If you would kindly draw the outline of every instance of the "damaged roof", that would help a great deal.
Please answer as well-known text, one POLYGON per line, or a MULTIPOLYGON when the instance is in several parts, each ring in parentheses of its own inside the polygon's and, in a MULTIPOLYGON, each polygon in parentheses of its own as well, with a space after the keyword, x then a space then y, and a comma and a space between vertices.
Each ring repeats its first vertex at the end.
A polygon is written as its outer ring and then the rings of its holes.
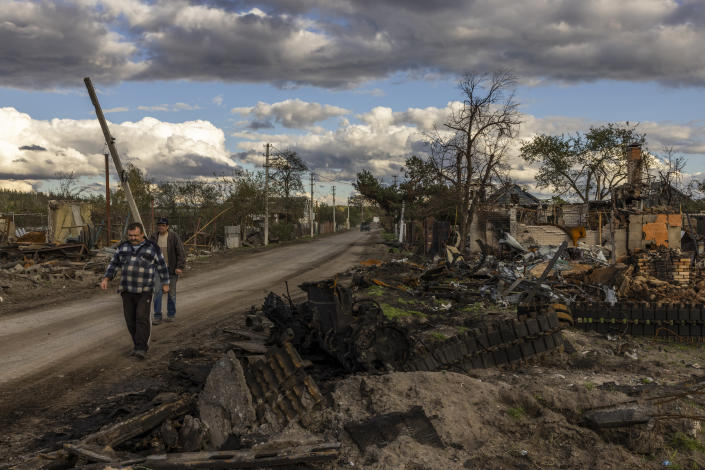
POLYGON ((500 188, 488 198, 488 202, 495 204, 501 204, 506 205, 517 204, 523 206, 535 206, 540 205, 540 200, 531 194, 524 190, 518 184, 509 184, 511 185, 506 185, 500 188))

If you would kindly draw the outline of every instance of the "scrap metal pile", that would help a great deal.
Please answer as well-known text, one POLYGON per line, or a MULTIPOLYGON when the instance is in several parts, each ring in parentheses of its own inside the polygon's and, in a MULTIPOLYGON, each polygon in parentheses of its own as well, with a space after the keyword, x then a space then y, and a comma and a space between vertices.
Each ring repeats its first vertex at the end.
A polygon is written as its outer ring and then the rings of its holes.
MULTIPOLYGON (((343 287, 334 280, 317 283, 307 283, 300 287, 308 293, 308 301, 295 305, 270 292, 262 312, 273 324, 270 341, 274 343, 289 341, 305 355, 315 356, 321 352, 334 359, 347 371, 400 371, 453 369, 462 371, 511 364, 561 347, 563 343, 560 333, 561 326, 555 313, 537 314, 523 320, 507 320, 488 323, 481 321, 470 321, 471 328, 456 323, 462 320, 463 314, 447 310, 420 317, 417 321, 399 321, 385 314, 385 305, 369 297, 353 300, 352 287, 343 287)), ((356 280, 362 287, 368 283, 363 277, 356 280)), ((438 282, 429 286, 438 288, 438 282)), ((397 291, 403 287, 391 287, 397 291)))

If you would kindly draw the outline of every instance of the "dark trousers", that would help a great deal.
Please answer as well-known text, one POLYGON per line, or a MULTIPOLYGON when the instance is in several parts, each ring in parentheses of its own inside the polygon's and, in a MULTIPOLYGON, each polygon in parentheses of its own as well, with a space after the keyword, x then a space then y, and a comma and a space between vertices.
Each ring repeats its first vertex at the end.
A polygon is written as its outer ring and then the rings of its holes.
POLYGON ((152 297, 152 292, 137 294, 123 292, 122 294, 124 315, 128 330, 131 335, 135 350, 148 351, 151 332, 150 305, 152 297))

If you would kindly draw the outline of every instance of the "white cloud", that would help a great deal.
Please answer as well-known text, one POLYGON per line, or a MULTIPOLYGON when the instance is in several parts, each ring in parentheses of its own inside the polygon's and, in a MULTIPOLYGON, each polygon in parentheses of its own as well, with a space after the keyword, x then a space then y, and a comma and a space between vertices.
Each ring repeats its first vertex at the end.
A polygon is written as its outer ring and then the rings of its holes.
POLYGON ((114 113, 125 112, 129 111, 129 108, 127 107, 116 107, 112 108, 103 110, 104 115, 105 114, 114 113))
POLYGON ((334 117, 340 116, 350 113, 347 109, 330 105, 322 105, 318 103, 306 102, 297 98, 298 99, 288 99, 284 101, 270 104, 263 102, 258 102, 256 106, 248 107, 238 107, 231 110, 232 113, 247 116, 251 116, 256 120, 253 122, 267 122, 272 120, 288 128, 307 128, 318 122, 334 117))
POLYGON ((172 110, 175 111, 180 111, 184 110, 188 111, 193 110, 197 110, 201 108, 197 105, 192 105, 187 103, 179 102, 178 102, 173 105, 172 110))
POLYGON ((200 106, 181 102, 178 102, 172 105, 166 104, 147 106, 142 105, 138 106, 139 110, 151 112, 171 112, 186 111, 197 110, 201 109, 200 106))
POLYGON ((138 106, 138 109, 144 111, 148 111, 152 112, 159 111, 167 112, 170 110, 169 105, 165 104, 163 105, 158 105, 146 106, 142 105, 138 106))
POLYGON ((0 61, 0 84, 21 88, 81 87, 81 77, 90 76, 95 82, 112 83, 131 78, 148 68, 147 62, 133 60, 140 50, 135 41, 118 33, 112 18, 102 15, 95 4, 82 4, 78 2, 37 2, 4 0, 0 5, 0 57, 11 58, 0 61))
POLYGON ((212 99, 212 103, 213 103, 218 106, 222 106, 223 104, 223 95, 217 95, 212 99))
MULTIPOLYGON (((103 170, 103 136, 96 120, 54 119, 50 121, 37 120, 12 108, 0 108, 0 180, 22 179, 51 180, 57 172, 71 170, 78 176, 100 175, 103 170)), ((208 121, 190 121, 179 123, 167 123, 148 117, 136 122, 111 123, 110 128, 124 162, 132 162, 154 178, 209 176, 231 169, 236 166, 225 146, 225 134, 208 121)))
MULTIPOLYGON (((268 133, 250 129, 233 133, 240 140, 238 144, 242 161, 262 165, 261 149, 265 142, 271 142, 279 148, 293 148, 315 171, 328 171, 340 178, 354 179, 356 173, 364 169, 369 169, 378 177, 389 177, 394 174, 398 174, 406 159, 413 154, 424 156, 428 149, 426 144, 428 131, 436 127, 442 130, 442 124, 450 111, 460 106, 460 102, 450 102, 444 107, 412 108, 396 112, 387 107, 376 107, 358 116, 359 122, 354 123, 342 118, 334 130, 319 129, 296 135, 268 133)), ((599 126, 607 123, 576 118, 557 116, 542 118, 524 114, 517 139, 513 141, 507 153, 512 175, 520 184, 533 186, 537 169, 521 159, 519 150, 522 141, 542 133, 556 135, 587 131, 590 126, 599 126)), ((664 145, 673 146, 675 152, 697 163, 705 152, 705 123, 698 122, 686 123, 647 122, 639 124, 639 130, 647 134, 648 148, 659 154, 664 145)))
POLYGON ((310 0, 245 0, 234 2, 200 0, 67 0, 62 2, 6 0, 0 4, 0 56, 14 59, 0 63, 0 84, 24 88, 80 86, 76 77, 90 76, 98 83, 112 83, 124 80, 215 80, 249 82, 265 81, 279 85, 303 84, 346 89, 400 72, 427 78, 473 70, 511 69, 528 84, 551 80, 572 82, 606 79, 661 82, 670 85, 705 85, 705 60, 699 50, 705 41, 705 12, 699 0, 631 0, 617 1, 532 0, 499 4, 495 0, 455 1, 388 0, 383 2, 310 0))
POLYGON ((21 192, 31 192, 35 190, 36 180, 0 180, 0 189, 7 190, 11 190, 21 192))
MULTIPOLYGON (((376 176, 388 178, 395 174, 400 175, 405 159, 414 154, 423 156, 428 148, 425 144, 427 130, 441 125, 445 116, 459 104, 451 101, 444 107, 410 108, 399 111, 386 107, 376 107, 358 116, 339 119, 334 129, 311 126, 297 133, 274 133, 264 127, 243 129, 231 135, 238 140, 234 143, 238 161, 262 167, 264 142, 273 143, 278 149, 294 149, 313 170, 330 178, 352 180, 361 169, 370 169, 376 176)), ((50 121, 37 120, 12 108, 0 108, 0 180, 17 181, 52 179, 57 171, 69 169, 82 176, 100 175, 103 170, 103 137, 96 120, 54 119, 50 121)), ((157 179, 210 177, 215 173, 229 172, 236 164, 225 144, 225 132, 206 121, 192 121, 169 123, 150 117, 135 122, 110 123, 110 127, 122 157, 145 170, 149 176, 157 179)), ((541 133, 554 134, 584 132, 591 126, 605 124, 600 122, 557 116, 540 119, 530 115, 523 115, 519 135, 508 152, 513 177, 521 184, 533 185, 536 168, 526 164, 519 156, 520 141, 541 133)), ((694 163, 705 154, 705 123, 644 122, 640 124, 639 130, 647 133, 648 145, 652 152, 659 153, 664 145, 673 146, 676 153, 683 155, 694 163)), ((281 113, 285 118, 296 122, 296 117, 281 113)), ((274 116, 273 105, 268 105, 270 116, 274 116)), ((326 109, 326 105, 317 105, 317 109, 326 109)))

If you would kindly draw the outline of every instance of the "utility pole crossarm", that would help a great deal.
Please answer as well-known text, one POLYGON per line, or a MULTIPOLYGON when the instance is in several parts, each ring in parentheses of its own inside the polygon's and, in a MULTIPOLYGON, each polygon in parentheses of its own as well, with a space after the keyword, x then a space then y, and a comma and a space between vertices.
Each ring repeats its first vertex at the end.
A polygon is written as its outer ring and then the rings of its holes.
POLYGON ((117 150, 114 144, 114 140, 110 133, 107 123, 105 119, 92 83, 89 77, 85 77, 84 82, 93 105, 111 155, 114 163, 130 209, 133 220, 143 225, 142 220, 130 189, 127 179, 127 175, 122 166, 117 150))

